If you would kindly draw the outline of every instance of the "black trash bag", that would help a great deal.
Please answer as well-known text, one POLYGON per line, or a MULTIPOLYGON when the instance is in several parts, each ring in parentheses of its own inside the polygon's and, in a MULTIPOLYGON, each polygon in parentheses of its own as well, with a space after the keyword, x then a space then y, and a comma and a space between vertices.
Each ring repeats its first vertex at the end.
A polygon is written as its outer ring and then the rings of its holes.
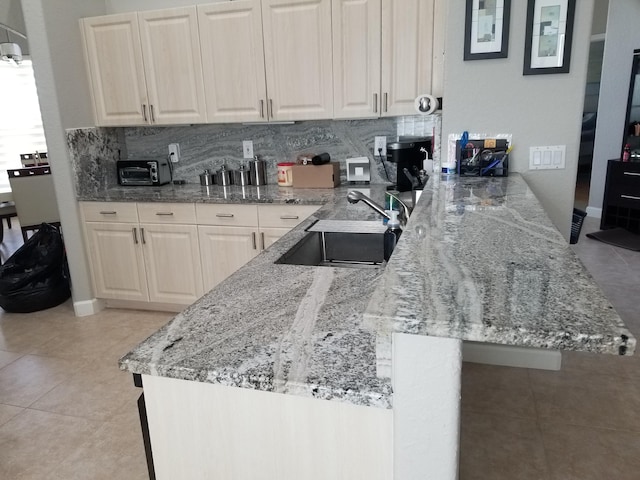
POLYGON ((35 234, 24 243, 0 268, 0 306, 7 312, 27 313, 46 309, 59 305, 71 296, 69 278, 63 241, 60 232, 55 226, 43 223, 35 234))

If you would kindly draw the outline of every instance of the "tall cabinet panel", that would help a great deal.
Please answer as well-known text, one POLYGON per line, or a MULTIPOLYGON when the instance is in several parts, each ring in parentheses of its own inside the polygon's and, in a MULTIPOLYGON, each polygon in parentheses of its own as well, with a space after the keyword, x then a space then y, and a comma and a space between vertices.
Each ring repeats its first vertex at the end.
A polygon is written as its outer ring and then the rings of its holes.
POLYGON ((382 116, 391 116, 415 113, 414 100, 418 94, 431 93, 433 56, 434 0, 382 0, 382 63, 383 67, 382 78, 382 116))
POLYGON ((82 19, 86 50, 86 57, 93 95, 97 125, 128 125, 146 123, 143 110, 148 102, 138 24, 136 13, 130 13, 82 19))
POLYGON ((162 124, 191 123, 202 123, 206 121, 205 99, 196 11, 195 7, 138 12, 142 48, 149 98, 149 117, 151 123, 162 124))
POLYGON ((332 11, 333 43, 334 107, 334 118, 349 118, 379 116, 380 76, 381 0, 333 0, 332 11))
POLYGON ((270 116, 275 120, 327 119, 333 117, 332 46, 331 21, 331 0, 262 0, 265 63, 268 92, 268 107, 270 116))
POLYGON ((267 97, 264 68, 264 56, 260 0, 239 0, 198 6, 198 18, 204 77, 208 122, 254 122, 267 120, 266 103, 267 97))

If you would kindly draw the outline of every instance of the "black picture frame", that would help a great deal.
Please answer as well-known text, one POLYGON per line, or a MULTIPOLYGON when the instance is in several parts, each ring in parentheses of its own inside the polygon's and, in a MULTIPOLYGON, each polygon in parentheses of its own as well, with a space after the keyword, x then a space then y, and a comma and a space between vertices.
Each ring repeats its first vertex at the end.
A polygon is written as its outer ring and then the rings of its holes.
POLYGON ((569 73, 575 12, 576 0, 528 0, 525 39, 525 45, 523 75, 531 75, 569 73), (544 9, 548 9, 550 13, 555 8, 559 8, 558 25, 553 25, 552 21, 541 21, 544 14, 544 9), (537 55, 544 46, 542 40, 545 36, 549 37, 546 47, 545 55, 537 55), (542 28, 558 30, 556 34, 548 35, 542 35, 542 28))
POLYGON ((511 0, 495 0, 498 5, 498 8, 502 8, 502 17, 494 19, 497 22, 492 25, 492 31, 495 36, 494 42, 488 42, 487 48, 476 48, 481 44, 473 41, 477 39, 477 23, 474 27, 474 7, 476 12, 481 9, 475 7, 482 4, 484 0, 466 0, 465 32, 464 51, 464 61, 503 58, 507 58, 508 54, 510 14, 511 0), (475 30, 476 38, 472 38, 475 30), (498 30, 500 35, 495 35, 498 30))

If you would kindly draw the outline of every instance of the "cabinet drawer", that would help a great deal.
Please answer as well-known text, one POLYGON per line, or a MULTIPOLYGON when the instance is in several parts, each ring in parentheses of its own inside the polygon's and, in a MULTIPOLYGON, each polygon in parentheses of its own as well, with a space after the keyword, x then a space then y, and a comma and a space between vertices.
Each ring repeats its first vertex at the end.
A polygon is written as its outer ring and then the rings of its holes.
POLYGON ((260 227, 293 228, 321 207, 317 205, 258 205, 258 211, 260 227))
POLYGON ((138 223, 138 215, 135 203, 119 202, 81 202, 81 208, 85 221, 98 222, 113 222, 138 223))
POLYGON ((196 219, 195 206, 191 203, 139 203, 137 206, 139 219, 141 223, 152 223, 171 224, 175 223, 186 224, 196 224, 196 219))
POLYGON ((196 204, 196 211, 197 223, 200 225, 217 225, 246 226, 257 227, 258 223, 258 211, 256 205, 220 204, 196 204))

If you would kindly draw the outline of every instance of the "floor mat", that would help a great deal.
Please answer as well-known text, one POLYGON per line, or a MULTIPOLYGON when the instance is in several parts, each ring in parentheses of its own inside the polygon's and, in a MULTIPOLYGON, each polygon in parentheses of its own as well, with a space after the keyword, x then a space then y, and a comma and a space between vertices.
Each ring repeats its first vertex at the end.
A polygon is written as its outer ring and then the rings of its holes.
POLYGON ((600 231, 586 234, 587 237, 593 239, 612 245, 635 251, 640 251, 640 235, 632 233, 622 228, 615 228, 613 229, 600 231))

